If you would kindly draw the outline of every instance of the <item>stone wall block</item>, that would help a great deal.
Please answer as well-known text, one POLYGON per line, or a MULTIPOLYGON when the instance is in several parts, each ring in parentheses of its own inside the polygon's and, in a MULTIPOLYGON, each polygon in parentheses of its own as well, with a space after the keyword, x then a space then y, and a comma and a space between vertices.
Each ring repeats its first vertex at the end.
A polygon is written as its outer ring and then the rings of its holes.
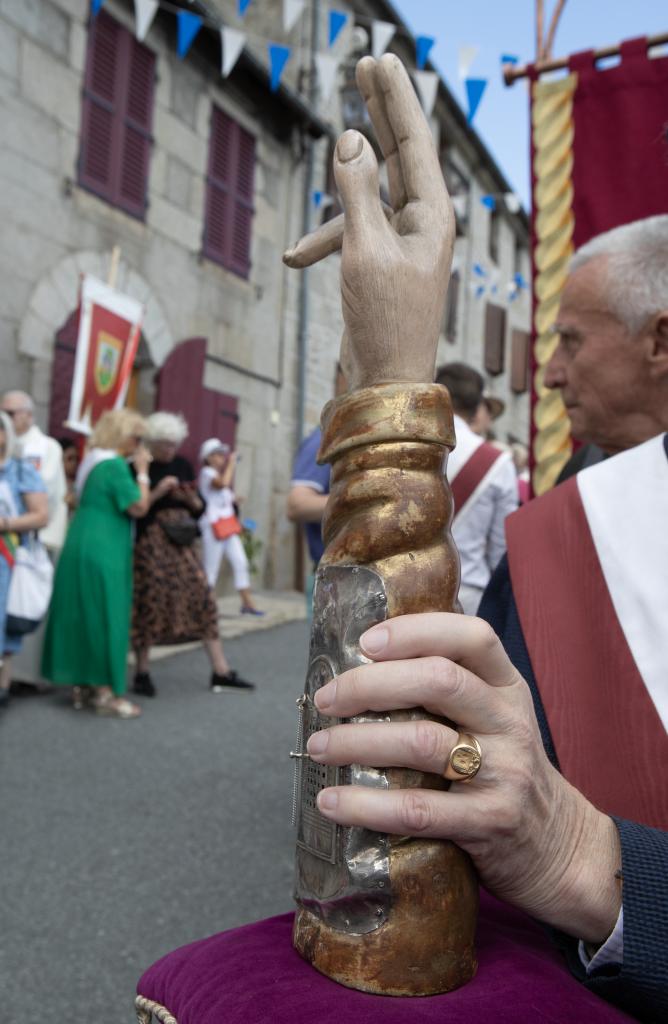
POLYGON ((154 112, 153 135, 167 153, 177 157, 188 167, 197 173, 204 174, 206 170, 206 144, 197 134, 166 110, 157 107, 154 112))
POLYGON ((50 54, 42 47, 36 45, 24 36, 21 43, 21 92, 29 101, 59 122, 74 131, 78 131, 81 96, 81 76, 50 54))
POLYGON ((61 58, 67 58, 69 54, 69 20, 65 14, 47 0, 0 0, 0 14, 21 31, 61 58))

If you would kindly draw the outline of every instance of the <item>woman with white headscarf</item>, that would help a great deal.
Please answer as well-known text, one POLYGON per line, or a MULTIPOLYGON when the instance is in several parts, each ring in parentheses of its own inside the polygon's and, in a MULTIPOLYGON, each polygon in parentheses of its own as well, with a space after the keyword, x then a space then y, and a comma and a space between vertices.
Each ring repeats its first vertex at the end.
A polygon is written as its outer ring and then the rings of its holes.
POLYGON ((11 417, 0 411, 0 710, 8 705, 11 675, 10 666, 11 656, 20 650, 21 638, 6 631, 6 613, 15 552, 30 531, 41 529, 47 523, 48 509, 45 487, 37 471, 30 462, 15 457, 15 438, 11 417))

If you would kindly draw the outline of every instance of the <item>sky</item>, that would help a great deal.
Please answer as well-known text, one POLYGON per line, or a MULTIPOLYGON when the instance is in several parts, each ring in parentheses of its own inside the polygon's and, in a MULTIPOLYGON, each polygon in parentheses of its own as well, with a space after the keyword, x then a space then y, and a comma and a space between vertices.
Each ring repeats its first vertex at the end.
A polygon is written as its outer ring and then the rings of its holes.
MULTIPOLYGON (((501 81, 500 54, 517 55, 522 65, 535 57, 535 0, 392 0, 395 7, 414 34, 432 36, 436 40, 429 58, 465 110, 466 106, 464 84, 458 79, 458 54, 460 46, 478 46, 479 50, 469 73, 471 77, 488 79, 488 84, 474 120, 474 126, 525 206, 529 206, 529 113, 526 81, 521 81, 508 88, 501 81)), ((591 48, 598 49, 640 35, 652 35, 668 31, 668 0, 567 0, 559 25, 553 50, 554 58, 591 48)), ((548 24, 556 0, 545 0, 545 20, 548 24)))

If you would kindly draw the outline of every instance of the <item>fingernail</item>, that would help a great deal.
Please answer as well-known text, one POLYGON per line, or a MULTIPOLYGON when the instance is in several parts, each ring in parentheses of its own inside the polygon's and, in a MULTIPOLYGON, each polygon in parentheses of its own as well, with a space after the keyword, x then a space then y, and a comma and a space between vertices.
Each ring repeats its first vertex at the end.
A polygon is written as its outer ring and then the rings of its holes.
POLYGON ((385 628, 377 628, 375 627, 363 634, 360 639, 360 644, 365 652, 371 655, 375 655, 379 653, 386 647, 389 640, 389 631, 385 628))
POLYGON ((337 146, 337 155, 339 160, 344 163, 352 161, 359 156, 362 151, 363 145, 363 140, 361 134, 355 131, 349 130, 344 133, 338 141, 337 146))
POLYGON ((314 697, 314 702, 319 710, 325 711, 333 704, 336 697, 337 687, 336 681, 331 681, 317 691, 314 697))
POLYGON ((325 789, 318 794, 317 803, 319 810, 323 812, 336 810, 338 803, 338 794, 333 789, 325 789))
POLYGON ((327 730, 325 730, 312 734, 307 743, 307 750, 309 754, 316 755, 324 753, 328 747, 329 739, 329 735, 327 730))

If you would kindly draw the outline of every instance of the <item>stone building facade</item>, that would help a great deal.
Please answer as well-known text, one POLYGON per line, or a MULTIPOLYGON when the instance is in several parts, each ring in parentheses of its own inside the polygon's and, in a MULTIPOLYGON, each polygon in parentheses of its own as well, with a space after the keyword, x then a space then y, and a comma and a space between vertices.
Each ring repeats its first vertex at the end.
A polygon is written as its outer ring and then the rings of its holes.
MULTIPOLYGON (((92 23, 87 0, 0 2, 0 80, 3 147, 0 157, 0 204, 3 226, 0 285, 0 388, 21 387, 35 396, 40 422, 56 431, 71 367, 80 275, 88 272, 106 280, 113 246, 121 247, 116 287, 142 300, 146 307, 141 346, 129 398, 142 411, 174 406, 174 395, 183 389, 184 412, 213 433, 218 422, 242 455, 236 486, 263 542, 259 583, 280 588, 294 585, 296 535, 283 510, 300 419, 309 430, 332 392, 341 330, 337 256, 309 272, 306 320, 299 273, 284 269, 279 256, 302 233, 305 204, 314 227, 324 215, 304 198, 309 150, 314 159, 313 188, 331 193, 329 165, 333 143, 347 121, 345 85, 373 18, 399 20, 386 0, 357 0, 336 5, 351 16, 332 49, 341 59, 338 88, 323 110, 309 101, 312 10, 319 10, 319 47, 326 49, 326 5, 313 1, 288 37, 281 31, 281 0, 251 4, 242 23, 238 18, 236 0, 181 5, 206 19, 185 60, 177 59, 174 4, 161 7, 143 45, 151 72, 145 136, 145 188, 132 210, 94 185, 95 161, 87 148, 93 129, 86 113, 91 102, 105 112, 89 76, 92 23), (236 208, 248 207, 232 257, 216 234, 211 204, 218 194, 212 144, 215 118, 253 151, 248 195, 236 194, 236 208), (220 42, 215 26, 221 22, 247 31, 246 49, 228 79, 220 76, 220 42), (269 92, 266 45, 271 39, 294 47, 279 91, 269 92), (307 357, 302 375, 297 364, 301 328, 307 357)), ((511 214, 501 204, 494 216, 480 201, 481 195, 500 195, 511 190, 442 83, 431 120, 447 178, 461 198, 456 258, 458 285, 452 289, 438 359, 463 359, 486 370, 491 389, 507 402, 498 437, 528 434, 528 392, 521 348, 529 320, 529 294, 523 290, 511 304, 504 286, 517 270, 529 279, 528 234, 525 214, 511 214), (475 294, 472 267, 481 264, 488 276, 485 296, 475 294)), ((130 0, 107 0, 97 17, 112 20, 113 38, 133 48, 134 10, 130 0)), ((414 67, 414 44, 401 23, 391 48, 414 67)))

